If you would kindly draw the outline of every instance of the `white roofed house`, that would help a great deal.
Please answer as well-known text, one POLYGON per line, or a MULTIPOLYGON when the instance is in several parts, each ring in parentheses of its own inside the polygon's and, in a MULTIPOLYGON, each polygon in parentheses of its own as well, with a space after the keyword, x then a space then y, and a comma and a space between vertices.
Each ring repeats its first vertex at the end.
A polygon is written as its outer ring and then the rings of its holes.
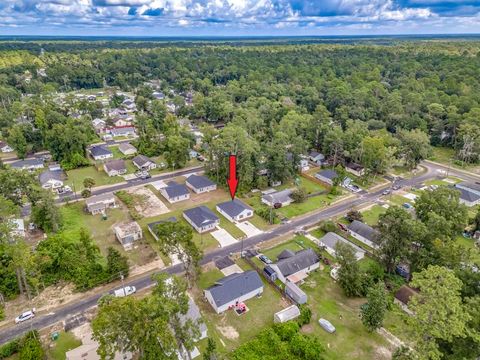
POLYGON ((348 232, 351 236, 372 248, 377 249, 379 246, 379 239, 380 233, 374 229, 370 226, 366 224, 356 220, 355 219, 352 223, 347 226, 348 232))
POLYGON ((206 192, 213 191, 217 189, 217 185, 205 176, 193 175, 192 175, 187 178, 186 183, 187 187, 188 187, 194 192, 197 194, 205 193, 206 192))
POLYGON ((127 173, 127 169, 126 166, 125 161, 120 159, 115 159, 117 160, 111 160, 106 162, 103 166, 105 171, 109 177, 122 175, 127 173))
POLYGON ((305 279, 311 271, 318 269, 320 264, 318 256, 313 249, 309 248, 295 252, 287 249, 278 255, 277 262, 269 265, 277 273, 277 277, 281 282, 285 283, 288 281, 295 283, 297 283, 305 279))
POLYGON ((85 200, 86 209, 90 214, 94 215, 103 213, 109 208, 114 208, 118 205, 116 203, 115 196, 111 193, 107 193, 109 194, 104 194, 91 197, 85 200))
POLYGON ((281 207, 290 205, 294 200, 291 198, 292 190, 288 189, 285 189, 285 190, 273 192, 268 194, 262 195, 261 200, 261 202, 271 207, 277 207, 281 206, 281 207))
POLYGON ((167 183, 167 186, 160 189, 160 193, 171 203, 174 203, 182 201, 187 200, 190 198, 190 193, 185 185, 176 183, 177 182, 171 181, 167 183))
POLYGON ((129 143, 121 143, 118 147, 119 150, 122 154, 127 156, 136 154, 137 153, 137 149, 132 145, 129 143))
POLYGON ((115 234, 117 239, 121 243, 125 250, 131 250, 134 246, 134 242, 140 240, 143 236, 141 227, 137 222, 133 221, 134 222, 124 223, 120 224, 114 227, 115 234))
POLYGON ((220 213, 230 221, 232 222, 236 222, 245 220, 253 216, 254 212, 252 208, 245 204, 241 201, 237 199, 221 203, 216 206, 217 211, 220 213))
POLYGON ((143 171, 148 171, 156 168, 157 164, 151 159, 143 155, 138 155, 132 159, 133 164, 140 170, 143 171))
POLYGON ((320 240, 321 246, 323 246, 328 253, 333 256, 336 256, 336 247, 338 243, 342 243, 346 244, 350 246, 354 249, 357 261, 362 259, 365 255, 365 251, 356 245, 350 242, 346 239, 337 234, 332 232, 329 232, 323 236, 320 240))

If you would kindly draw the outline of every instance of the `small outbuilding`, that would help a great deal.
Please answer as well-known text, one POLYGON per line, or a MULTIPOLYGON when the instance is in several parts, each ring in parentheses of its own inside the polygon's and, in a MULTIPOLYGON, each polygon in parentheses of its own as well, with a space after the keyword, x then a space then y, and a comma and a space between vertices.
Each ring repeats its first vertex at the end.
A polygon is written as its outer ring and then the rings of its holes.
POLYGON ((292 305, 274 314, 274 323, 283 323, 296 318, 300 316, 300 310, 297 305, 292 305))
POLYGON ((288 296, 298 304, 304 304, 307 302, 308 298, 307 294, 298 286, 294 283, 289 281, 285 284, 285 291, 288 296))
POLYGON ((131 250, 134 246, 134 242, 142 238, 142 230, 140 226, 137 222, 133 221, 133 222, 119 224, 114 228, 115 234, 119 242, 121 243, 125 250, 131 250))

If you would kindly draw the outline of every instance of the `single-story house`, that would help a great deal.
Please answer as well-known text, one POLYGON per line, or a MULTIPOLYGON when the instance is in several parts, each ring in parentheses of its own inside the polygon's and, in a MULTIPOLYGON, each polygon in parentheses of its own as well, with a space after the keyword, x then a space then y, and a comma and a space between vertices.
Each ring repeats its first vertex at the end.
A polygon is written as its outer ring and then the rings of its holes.
POLYGON ((347 226, 348 232, 351 236, 372 248, 377 249, 379 246, 379 232, 370 226, 360 221, 355 220, 347 226))
POLYGON ((14 162, 10 164, 11 167, 18 170, 22 170, 35 171, 35 170, 44 168, 44 162, 43 160, 38 158, 33 158, 35 159, 29 159, 21 160, 14 162))
POLYGON ((193 299, 189 296, 188 303, 189 307, 187 313, 183 315, 182 313, 180 316, 180 320, 184 325, 187 320, 191 320, 195 323, 197 323, 200 332, 200 336, 193 340, 199 341, 207 337, 207 325, 203 322, 201 314, 199 309, 193 299))
POLYGON ((3 153, 7 153, 12 152, 15 150, 5 142, 4 141, 0 141, 0 151, 3 153))
POLYGON ((232 200, 234 201, 229 201, 221 203, 216 206, 217 211, 219 212, 230 221, 233 222, 241 221, 246 219, 252 217, 254 213, 252 208, 245 204, 241 201, 237 199, 232 200))
MULTIPOLYGON (((81 337, 82 345, 75 348, 66 352, 65 357, 66 360, 101 360, 101 356, 96 353, 99 347, 99 343, 93 340, 91 332, 82 332, 81 337)), ((133 354, 129 352, 124 353, 116 352, 111 360, 129 360, 133 359, 133 354)))
POLYGON ((480 204, 480 184, 472 182, 462 182, 455 185, 455 189, 460 192, 460 196, 459 201, 469 207, 475 206, 480 204))
POLYGON ((160 193, 171 203, 174 203, 182 201, 187 200, 190 198, 190 193, 188 189, 185 185, 176 183, 177 182, 171 181, 167 183, 167 186, 160 189, 160 193))
POLYGON ((64 185, 64 181, 66 177, 65 173, 61 170, 50 170, 50 169, 43 172, 39 175, 39 180, 42 187, 42 188, 47 189, 55 190, 63 187, 64 185))
POLYGON ((133 248, 134 242, 142 238, 143 234, 142 235, 142 230, 139 224, 135 221, 132 222, 119 224, 114 227, 114 231, 117 239, 121 243, 125 250, 130 250, 133 248))
POLYGON ((133 164, 140 170, 143 171, 148 171, 156 168, 157 164, 152 160, 146 156, 142 155, 138 155, 132 159, 133 164))
POLYGON ((114 127, 116 128, 127 127, 131 127, 132 123, 132 119, 128 117, 121 117, 117 118, 114 118, 112 122, 114 127))
POLYGON ((283 323, 287 321, 292 320, 300 316, 300 310, 297 305, 292 305, 274 314, 274 323, 283 323))
POLYGON ((114 159, 116 160, 111 160, 104 163, 103 167, 105 171, 109 177, 122 175, 127 173, 127 170, 126 165, 124 160, 120 159, 114 159))
POLYGON ((162 220, 147 224, 147 227, 149 231, 155 239, 156 240, 158 241, 159 240, 157 234, 156 236, 155 230, 156 226, 162 224, 169 222, 177 222, 177 221, 176 217, 170 217, 170 218, 163 220, 162 220))
POLYGON ((413 315, 413 313, 408 307, 408 305, 411 300, 413 296, 418 294, 418 291, 406 285, 402 285, 399 290, 395 293, 394 298, 394 303, 395 303, 401 307, 403 311, 410 315, 413 315))
POLYGON ((325 161, 325 157, 323 154, 316 151, 312 151, 309 153, 309 157, 310 161, 311 161, 317 165, 322 165, 325 161))
POLYGON ((165 96, 163 92, 154 91, 152 94, 153 97, 158 100, 162 100, 165 99, 165 96))
POLYGON ((103 160, 111 158, 113 158, 113 154, 111 150, 110 150, 106 147, 102 145, 97 145, 99 146, 92 146, 89 150, 89 152, 94 160, 103 160))
POLYGON ((114 196, 111 192, 107 194, 104 194, 91 197, 85 200, 86 206, 87 211, 93 215, 104 213, 106 209, 111 208, 116 208, 116 201, 114 196))
POLYGON ((365 173, 365 168, 362 166, 358 164, 354 163, 349 163, 345 166, 345 170, 350 173, 356 176, 360 177, 364 175, 365 173))
POLYGON ((188 187, 194 192, 197 194, 213 191, 217 189, 217 185, 209 179, 207 177, 198 175, 192 175, 187 178, 186 183, 187 187, 188 187))
POLYGON ((275 204, 280 204, 281 206, 282 207, 290 205, 294 200, 291 198, 292 190, 288 189, 285 189, 285 190, 273 192, 268 194, 262 195, 261 200, 261 202, 271 207, 277 206, 278 207, 279 206, 275 204))
POLYGON ((348 245, 352 247, 355 251, 355 255, 357 260, 362 259, 365 255, 365 251, 351 242, 337 234, 332 232, 329 232, 323 236, 320 240, 321 245, 325 247, 325 249, 330 255, 335 256, 336 249, 337 243, 343 243, 348 245))
POLYGON ((136 105, 134 101, 130 99, 125 99, 122 104, 127 110, 132 111, 136 110, 136 105))
POLYGON ((210 209, 205 206, 199 206, 194 208, 183 211, 183 216, 189 224, 193 226, 197 232, 202 233, 215 229, 219 224, 220 220, 210 209))
POLYGON ((129 143, 121 143, 118 147, 119 151, 123 154, 127 156, 136 154, 137 153, 137 149, 132 145, 129 143))
POLYGON ((110 129, 110 132, 112 136, 116 137, 120 136, 131 137, 135 136, 136 132, 134 127, 130 126, 125 126, 127 127, 117 127, 110 129))
POLYGON ((94 129, 98 132, 98 131, 102 131, 106 126, 106 124, 105 120, 97 118, 96 118, 92 120, 92 125, 94 129))
POLYGON ((328 169, 324 169, 326 170, 322 170, 315 174, 315 178, 331 186, 333 185, 334 181, 338 176, 337 172, 334 170, 328 169))
POLYGON ((296 253, 290 250, 284 250, 278 255, 277 262, 269 265, 277 273, 277 277, 282 283, 286 283, 288 281, 295 283, 299 282, 306 278, 310 272, 319 268, 320 264, 318 256, 312 248, 297 251, 296 253))
POLYGON ((260 296, 263 292, 264 286, 262 281, 257 272, 252 270, 241 273, 234 273, 219 280, 212 286, 204 291, 204 295, 213 308, 217 313, 221 313, 235 306, 240 303, 250 299, 256 296, 260 296))

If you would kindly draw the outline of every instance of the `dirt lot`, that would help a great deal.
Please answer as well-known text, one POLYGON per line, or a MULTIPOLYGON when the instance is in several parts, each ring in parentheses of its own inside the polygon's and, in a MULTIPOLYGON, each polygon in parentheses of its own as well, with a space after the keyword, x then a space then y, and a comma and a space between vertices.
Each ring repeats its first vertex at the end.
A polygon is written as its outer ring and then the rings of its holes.
POLYGON ((136 189, 129 190, 129 193, 137 197, 142 198, 142 200, 139 204, 135 205, 135 209, 145 218, 157 216, 169 212, 169 210, 165 204, 149 189, 145 187, 135 188, 136 189))

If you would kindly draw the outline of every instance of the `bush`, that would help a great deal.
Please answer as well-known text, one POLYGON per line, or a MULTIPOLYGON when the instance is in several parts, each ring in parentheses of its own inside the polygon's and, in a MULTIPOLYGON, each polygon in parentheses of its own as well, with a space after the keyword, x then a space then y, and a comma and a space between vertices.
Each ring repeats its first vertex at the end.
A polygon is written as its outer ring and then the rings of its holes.
POLYGON ((297 322, 300 327, 302 327, 302 326, 310 323, 312 315, 312 311, 311 310, 308 306, 304 305, 300 305, 300 315, 297 319, 297 322))
POLYGON ((3 305, 0 305, 0 321, 4 319, 5 318, 5 314, 4 307, 3 305))
POLYGON ((81 195, 83 198, 87 198, 91 196, 91 190, 87 189, 83 189, 85 190, 82 190, 81 195))
POLYGON ((322 223, 320 227, 323 231, 328 232, 335 232, 337 228, 336 224, 334 222, 330 221, 326 221, 322 223))
POLYGON ((306 201, 307 197, 307 193, 305 189, 301 187, 292 192, 291 197, 294 201, 296 203, 302 203, 306 201))
POLYGON ((37 331, 32 331, 27 333, 21 341, 19 347, 20 347, 19 352, 19 360, 40 360, 45 358, 45 352, 42 347, 42 345, 39 339, 39 335, 37 331))
POLYGON ((15 339, 1 346, 0 347, 0 359, 8 358, 18 352, 19 348, 19 339, 15 339))
POLYGON ((345 217, 349 222, 353 222, 355 220, 359 221, 363 221, 363 217, 362 213, 357 210, 353 209, 352 209, 348 211, 345 217))

